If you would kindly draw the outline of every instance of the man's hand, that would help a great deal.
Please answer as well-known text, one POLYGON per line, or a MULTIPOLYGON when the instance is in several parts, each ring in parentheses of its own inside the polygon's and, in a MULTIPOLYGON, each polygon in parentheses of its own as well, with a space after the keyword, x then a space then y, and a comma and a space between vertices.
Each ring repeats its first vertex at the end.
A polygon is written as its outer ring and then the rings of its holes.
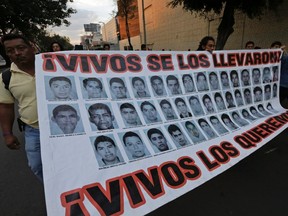
POLYGON ((6 135, 4 138, 5 144, 6 142, 7 147, 13 150, 15 150, 20 149, 21 145, 19 142, 17 137, 11 134, 12 135, 6 135))

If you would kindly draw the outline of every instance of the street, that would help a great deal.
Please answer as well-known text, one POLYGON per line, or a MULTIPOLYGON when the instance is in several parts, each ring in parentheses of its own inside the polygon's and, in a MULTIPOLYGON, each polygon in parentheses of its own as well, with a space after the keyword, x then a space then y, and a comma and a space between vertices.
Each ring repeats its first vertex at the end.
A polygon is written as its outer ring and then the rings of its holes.
MULTIPOLYGON (((287 203, 288 199, 288 156, 288 149, 287 142, 288 128, 282 133, 253 154, 243 160, 232 168, 179 198, 161 207, 148 215, 151 216, 185 216, 189 215, 198 216, 259 216, 280 216, 288 214, 288 207, 287 203)), ((43 188, 41 184, 28 168, 24 148, 19 151, 13 151, 7 148, 3 143, 3 139, 1 137, 0 154, 1 160, 0 169, 2 174, 0 181, 0 203, 1 215, 6 216, 45 216, 46 213, 43 188)))

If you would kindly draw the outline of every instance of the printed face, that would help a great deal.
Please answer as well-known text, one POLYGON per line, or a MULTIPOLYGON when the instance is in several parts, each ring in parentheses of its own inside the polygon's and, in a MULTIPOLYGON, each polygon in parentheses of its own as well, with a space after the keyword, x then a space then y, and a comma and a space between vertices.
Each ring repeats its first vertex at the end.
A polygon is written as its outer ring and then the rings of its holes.
POLYGON ((170 104, 166 103, 161 106, 163 112, 167 118, 168 119, 172 119, 176 116, 174 116, 174 112, 170 104))
POLYGON ((138 115, 135 109, 129 108, 124 108, 121 110, 121 114, 123 118, 127 123, 127 124, 132 125, 137 125, 138 123, 138 115))
POLYGON ((219 84, 218 80, 217 75, 211 74, 209 75, 210 81, 211 89, 214 90, 219 88, 219 84))
POLYGON ((157 112, 154 107, 148 104, 143 106, 143 111, 142 109, 143 114, 149 122, 157 122, 158 118, 157 117, 157 112))
POLYGON ((215 98, 215 100, 216 104, 219 110, 227 109, 226 108, 226 107, 222 97, 218 96, 215 98))
POLYGON ((161 134, 157 133, 155 133, 151 135, 150 139, 153 145, 155 145, 160 151, 164 151, 169 150, 169 147, 168 147, 166 138, 161 134))
POLYGON ((263 72, 263 81, 270 81, 270 75, 271 77, 270 73, 270 69, 269 68, 265 68, 263 72))
POLYGON ((101 96, 102 90, 98 82, 96 81, 88 81, 86 87, 87 92, 89 100, 91 98, 101 98, 101 96))
POLYGON ((194 112, 198 113, 202 113, 202 108, 200 103, 198 99, 192 99, 191 101, 190 99, 190 104, 192 108, 194 111, 194 112))
POLYGON ((265 90, 265 100, 269 100, 271 97, 271 88, 270 87, 266 87, 265 90))
POLYGON ((239 79, 238 74, 234 73, 231 75, 231 79, 233 86, 234 87, 238 87, 239 85, 239 79))
POLYGON ((136 81, 135 81, 133 86, 137 92, 138 93, 145 93, 145 86, 143 82, 139 80, 138 80, 136 81))
POLYGON ((234 102, 233 98, 231 94, 227 94, 226 97, 227 102, 229 106, 234 106, 234 102))
POLYGON ((206 78, 204 75, 199 75, 197 78, 197 86, 199 91, 203 91, 207 89, 207 85, 206 78))
POLYGON ((4 45, 6 52, 7 56, 10 58, 11 62, 14 62, 18 67, 23 65, 32 64, 34 63, 35 58, 34 49, 30 46, 29 46, 21 39, 11 39, 13 40, 9 40, 5 41, 3 45, 4 45))
POLYGON ((172 95, 177 94, 179 94, 179 84, 177 80, 168 80, 167 85, 172 95))
POLYGON ((188 112, 186 104, 181 101, 176 104, 176 105, 180 113, 185 114, 188 112))
POLYGON ((186 92, 193 92, 194 90, 194 84, 192 78, 189 76, 185 76, 183 80, 183 84, 186 92))
POLYGON ((175 142, 182 146, 183 146, 187 145, 187 141, 185 137, 181 131, 177 130, 173 132, 172 131, 172 136, 175 142))
POLYGON ((163 83, 161 79, 156 79, 152 82, 152 86, 154 90, 154 91, 158 96, 162 96, 164 93, 164 87, 163 83))
POLYGON ((244 86, 249 85, 250 85, 250 81, 249 72, 245 70, 245 71, 242 72, 242 79, 243 85, 246 85, 244 86))
POLYGON ((222 73, 224 74, 221 74, 221 80, 223 87, 229 87, 229 82, 228 75, 226 73, 222 73))
POLYGON ((111 92, 114 94, 117 99, 120 99, 128 97, 126 95, 126 87, 122 85, 123 84, 117 82, 113 82, 110 87, 111 88, 111 92))
POLYGON ((199 137, 200 134, 198 130, 195 125, 191 124, 187 124, 187 126, 186 127, 189 132, 194 136, 199 137))
POLYGON ((204 105, 206 108, 208 112, 214 112, 214 110, 212 102, 210 98, 205 98, 204 101, 204 105))
POLYGON ((213 137, 215 135, 213 130, 207 122, 201 122, 200 125, 201 127, 206 133, 208 135, 211 137, 213 137))
POLYGON ((236 102, 238 106, 241 105, 243 105, 243 100, 240 93, 236 93, 235 96, 236 102))
POLYGON ((263 101, 262 100, 262 91, 258 90, 260 91, 257 90, 255 93, 254 98, 255 96, 255 102, 263 101))
POLYGON ((62 80, 56 80, 51 83, 51 90, 53 93, 56 99, 61 100, 65 100, 69 99, 71 90, 71 86, 69 82, 62 80))
POLYGON ((246 103, 251 103, 252 102, 252 98, 251 93, 250 91, 244 91, 244 96, 246 103))
POLYGON ((279 71, 278 67, 275 67, 273 70, 273 81, 278 81, 279 71))
POLYGON ((132 137, 127 137, 125 140, 125 142, 127 149, 131 154, 133 158, 139 158, 145 156, 145 150, 144 145, 142 141, 139 137, 135 136, 130 136, 132 137))
POLYGON ((260 70, 258 69, 254 69, 252 73, 252 76, 254 84, 260 84, 260 70))
POLYGON ((105 162, 107 164, 113 164, 118 162, 116 153, 117 151, 116 147, 110 142, 106 141, 104 142, 99 142, 97 145, 97 151, 98 153, 102 158, 105 162))
POLYGON ((109 114, 106 109, 99 109, 91 111, 90 115, 90 121, 95 124, 98 130, 102 130, 111 129, 113 128, 113 123, 114 117, 109 114))
POLYGON ((55 122, 56 122, 59 127, 63 132, 65 134, 69 134, 73 133, 76 127, 77 123, 79 120, 79 116, 75 112, 71 110, 66 110, 68 111, 59 111, 55 118, 51 119, 55 122))

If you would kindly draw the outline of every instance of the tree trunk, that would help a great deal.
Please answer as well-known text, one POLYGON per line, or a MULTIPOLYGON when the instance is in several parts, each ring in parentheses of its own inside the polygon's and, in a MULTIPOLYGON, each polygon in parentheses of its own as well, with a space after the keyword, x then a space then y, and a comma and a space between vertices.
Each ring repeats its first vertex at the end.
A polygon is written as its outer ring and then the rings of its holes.
POLYGON ((128 15, 126 15, 125 18, 126 29, 126 33, 129 45, 129 47, 132 51, 133 49, 133 45, 132 47, 131 41, 129 27, 128 19, 128 15))
POLYGON ((223 16, 220 24, 218 28, 218 33, 217 38, 216 49, 219 50, 223 50, 224 47, 230 35, 234 32, 234 28, 233 27, 235 23, 234 15, 235 9, 233 4, 231 1, 227 1, 225 6, 223 16))

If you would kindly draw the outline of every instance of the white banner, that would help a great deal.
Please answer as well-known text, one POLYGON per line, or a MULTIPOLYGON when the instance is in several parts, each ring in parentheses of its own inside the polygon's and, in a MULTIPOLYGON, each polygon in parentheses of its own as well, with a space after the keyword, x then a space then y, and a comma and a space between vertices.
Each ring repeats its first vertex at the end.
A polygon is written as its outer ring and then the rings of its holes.
POLYGON ((216 51, 211 54, 207 52, 156 52, 76 51, 38 54, 36 58, 38 111, 41 131, 41 150, 43 163, 45 192, 48 215, 143 215, 182 195, 221 173, 237 163, 272 139, 287 127, 288 112, 279 105, 279 76, 282 50, 263 50, 216 51))

